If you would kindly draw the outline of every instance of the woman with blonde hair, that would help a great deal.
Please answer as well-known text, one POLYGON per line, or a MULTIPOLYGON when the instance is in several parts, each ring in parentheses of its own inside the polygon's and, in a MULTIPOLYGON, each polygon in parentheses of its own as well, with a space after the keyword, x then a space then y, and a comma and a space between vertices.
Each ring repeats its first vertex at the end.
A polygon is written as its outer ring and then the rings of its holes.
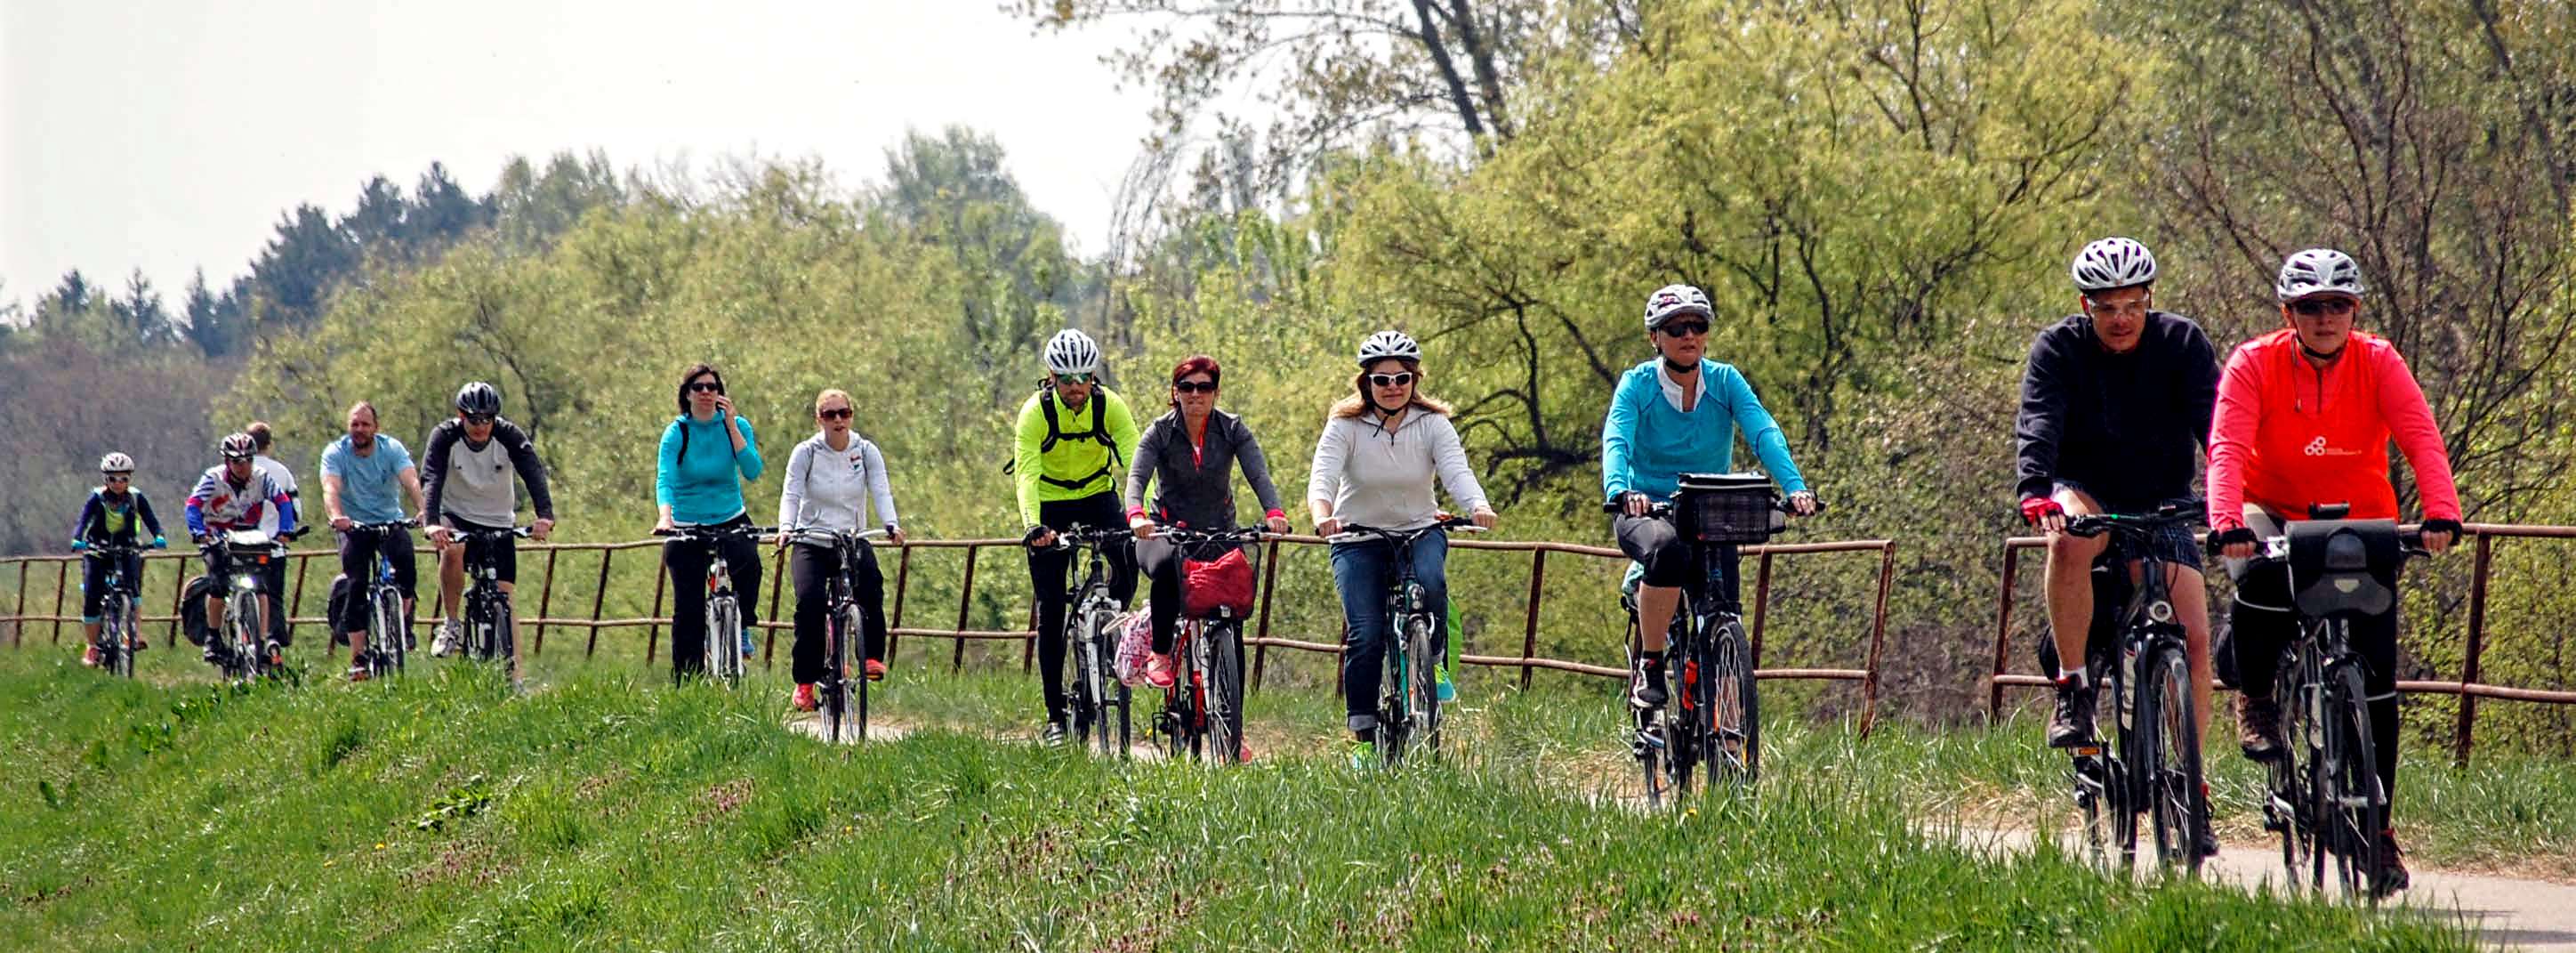
MULTIPOLYGON (((895 544, 904 542, 884 460, 878 447, 852 430, 853 406, 849 393, 829 388, 818 395, 813 409, 819 432, 793 448, 782 485, 777 521, 783 545, 790 529, 822 529, 853 532, 880 525, 895 544)), ((795 708, 810 711, 816 707, 815 682, 828 672, 824 641, 830 579, 842 569, 839 550, 816 545, 795 545, 788 566, 796 596, 792 658, 795 708)), ((887 671, 884 656, 887 637, 882 574, 871 547, 861 542, 852 568, 853 594, 862 609, 864 678, 881 681, 887 671)))

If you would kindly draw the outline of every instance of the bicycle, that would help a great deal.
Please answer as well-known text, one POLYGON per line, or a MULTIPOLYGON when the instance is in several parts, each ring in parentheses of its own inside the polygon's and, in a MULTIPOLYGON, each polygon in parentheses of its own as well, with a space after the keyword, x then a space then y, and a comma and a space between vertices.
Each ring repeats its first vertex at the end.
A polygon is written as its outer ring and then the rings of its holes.
POLYGON ((2401 531, 2394 520, 2345 520, 2348 504, 2312 505, 2310 520, 2289 523, 2285 534, 2262 539, 2259 559, 2289 562, 2299 632, 2283 650, 2272 697, 2281 705, 2281 743, 2268 761, 2264 827, 2280 836, 2283 862, 2289 882, 2322 891, 2328 881, 2328 857, 2333 858, 2334 881, 2348 895, 2378 900, 2379 833, 2388 828, 2389 793, 2381 787, 2369 716, 2364 661, 2350 644, 2350 619, 2395 610, 2395 591, 2371 572, 2374 558, 2400 564, 2405 558, 2428 557, 2419 531, 2401 531), (2303 570, 2315 572, 2316 579, 2302 579, 2303 570))
POLYGON ((355 525, 345 532, 352 536, 368 534, 384 537, 375 548, 368 585, 365 591, 369 638, 365 649, 357 653, 355 664, 375 679, 399 674, 404 670, 413 641, 409 615, 404 609, 403 594, 389 559, 384 554, 382 547, 395 544, 394 537, 400 537, 402 545, 410 545, 408 530, 417 524, 416 519, 355 525))
POLYGON ((1444 514, 1431 525, 1409 530, 1394 530, 1348 523, 1326 541, 1339 544, 1380 540, 1393 546, 1394 578, 1388 588, 1387 617, 1395 637, 1380 647, 1387 662, 1382 664, 1377 712, 1376 746, 1383 763, 1391 768, 1402 763, 1409 749, 1418 745, 1437 758, 1442 724, 1437 687, 1437 669, 1445 653, 1445 642, 1438 637, 1438 622, 1409 556, 1414 542, 1428 534, 1459 530, 1472 533, 1484 531, 1465 518, 1444 514))
POLYGON ((732 538, 747 538, 755 541, 775 535, 776 529, 743 525, 718 527, 692 526, 653 530, 655 535, 683 543, 703 545, 710 555, 705 577, 707 596, 705 607, 706 628, 702 646, 707 674, 730 687, 738 685, 744 673, 744 659, 740 647, 743 636, 743 610, 733 584, 729 562, 725 557, 723 543, 732 538))
POLYGON ((465 552, 480 558, 467 558, 464 571, 470 583, 463 597, 465 651, 473 658, 482 661, 503 660, 509 680, 516 684, 519 679, 514 610, 510 593, 500 590, 498 547, 509 546, 514 540, 528 538, 533 531, 528 526, 505 529, 455 529, 453 545, 465 546, 465 552))
POLYGON ((1110 594, 1102 544, 1128 536, 1128 529, 1096 529, 1078 524, 1056 535, 1055 549, 1074 551, 1086 566, 1082 580, 1068 588, 1068 611, 1062 636, 1067 641, 1066 696, 1070 704, 1075 736, 1095 745, 1100 753, 1127 756, 1131 742, 1131 690, 1115 674, 1116 646, 1109 622, 1122 608, 1110 594), (1115 740, 1110 733, 1109 712, 1114 708, 1117 718, 1115 740))
POLYGON ((285 666, 266 650, 269 637, 265 617, 268 593, 264 592, 262 568, 272 559, 284 559, 285 544, 305 532, 301 529, 273 536, 255 529, 235 529, 201 538, 209 550, 219 557, 220 570, 212 581, 218 590, 227 593, 220 633, 208 633, 210 661, 237 685, 286 674, 285 666))
MULTIPOLYGON (((1668 692, 1663 710, 1632 708, 1632 742, 1650 806, 1660 806, 1669 791, 1675 799, 1690 794, 1694 773, 1704 761, 1710 774, 1742 788, 1757 781, 1760 765, 1760 725, 1755 663, 1737 604, 1724 597, 1725 568, 1718 547, 1765 541, 1786 528, 1787 506, 1766 477, 1758 474, 1684 474, 1672 500, 1653 504, 1645 515, 1674 521, 1690 553, 1690 580, 1668 629, 1667 666, 1679 675, 1678 691, 1668 692)), ((1634 587, 1623 586, 1622 605, 1628 616, 1627 647, 1632 672, 1642 663, 1642 629, 1634 587)), ((1632 567, 1629 578, 1642 581, 1642 567, 1632 567)), ((1619 502, 1605 504, 1606 511, 1622 513, 1619 502)))
POLYGON ((110 541, 87 544, 86 558, 106 560, 106 568, 100 580, 106 591, 102 599, 99 635, 94 644, 100 669, 129 678, 134 677, 135 653, 143 649, 143 641, 135 634, 134 609, 137 601, 136 580, 125 578, 126 559, 142 555, 143 547, 110 541))
POLYGON ((2166 561, 2155 549, 2157 536, 2172 527, 2190 527, 2203 523, 2202 504, 2198 500, 2162 507, 2153 515, 2078 515, 2069 518, 2064 532, 2085 538, 2110 533, 2127 551, 2113 566, 2093 569, 2132 589, 2115 617, 2117 641, 2095 638, 2087 655, 2088 682, 2103 687, 2116 724, 2116 750, 2093 739, 2070 750, 2073 795, 2083 817, 2087 852, 2099 868, 2126 870, 2135 862, 2139 813, 2152 817, 2159 863, 2198 877, 2202 862, 2196 834, 2208 825, 2208 807, 2202 786, 2201 746, 2185 634, 2171 600, 2166 561), (2133 586, 2119 574, 2123 567, 2139 578, 2133 586))
MULTIPOLYGON (((1165 736, 1171 757, 1203 758, 1211 753, 1224 764, 1241 764, 1243 748, 1242 622, 1231 606, 1218 606, 1211 617, 1188 617, 1185 606, 1177 625, 1173 652, 1181 667, 1172 685, 1164 690, 1163 707, 1154 720, 1155 731, 1165 736)), ((1267 535, 1259 529, 1204 531, 1181 528, 1162 528, 1157 532, 1186 555, 1193 547, 1221 547, 1226 544, 1245 544, 1247 553, 1267 535)), ((1249 555, 1256 578, 1258 574, 1258 555, 1249 555)))
POLYGON ((856 532, 817 528, 783 530, 781 535, 791 543, 833 549, 838 555, 838 568, 828 581, 825 623, 826 674, 815 682, 816 709, 831 743, 838 743, 855 694, 856 738, 866 740, 869 708, 868 678, 859 677, 853 694, 847 672, 851 642, 864 632, 862 610, 855 596, 854 569, 871 539, 886 535, 885 529, 856 532))

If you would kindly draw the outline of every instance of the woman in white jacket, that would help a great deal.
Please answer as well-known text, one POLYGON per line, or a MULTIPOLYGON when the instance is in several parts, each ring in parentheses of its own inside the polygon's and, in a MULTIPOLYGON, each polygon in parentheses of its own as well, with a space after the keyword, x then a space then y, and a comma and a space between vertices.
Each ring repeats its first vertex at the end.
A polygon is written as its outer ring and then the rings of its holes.
MULTIPOLYGON (((1359 348, 1353 394, 1334 405, 1316 446, 1308 487, 1308 505, 1319 535, 1333 536, 1347 523, 1399 530, 1426 527, 1441 517, 1434 479, 1480 528, 1492 528, 1497 518, 1472 472, 1447 405, 1422 395, 1421 349, 1411 337, 1392 329, 1371 335, 1359 348)), ((1356 744, 1354 765, 1374 760, 1376 689, 1391 628, 1385 605, 1397 553, 1388 541, 1370 540, 1333 545, 1332 564, 1347 623, 1342 673, 1348 726, 1356 744)), ((1434 620, 1446 620, 1445 534, 1429 533, 1419 538, 1406 557, 1425 590, 1434 620)), ((1442 663, 1437 674, 1447 695, 1447 665, 1442 663)))
MULTIPOLYGON (((853 403, 849 394, 836 388, 820 392, 814 405, 818 432, 792 449, 782 487, 777 524, 782 530, 820 528, 848 531, 881 524, 895 544, 904 542, 885 464, 878 446, 852 432, 853 403), (868 519, 871 501, 877 520, 868 519)), ((829 581, 840 568, 836 550, 817 546, 794 546, 788 565, 796 596, 792 672, 797 685, 792 701, 798 710, 815 709, 814 682, 827 672, 824 643, 829 581)), ((883 578, 872 549, 862 544, 853 572, 853 593, 862 608, 864 676, 871 681, 884 678, 887 631, 884 609, 883 578)))

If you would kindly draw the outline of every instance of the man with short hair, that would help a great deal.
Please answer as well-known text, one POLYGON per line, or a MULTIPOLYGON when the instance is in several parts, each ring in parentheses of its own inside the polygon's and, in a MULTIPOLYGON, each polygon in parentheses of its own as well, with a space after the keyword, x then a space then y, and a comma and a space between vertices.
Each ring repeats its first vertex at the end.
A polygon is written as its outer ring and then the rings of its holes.
MULTIPOLYGON (((290 469, 274 456, 272 444, 273 435, 271 425, 264 421, 251 421, 241 432, 249 435, 256 450, 253 462, 255 469, 284 491, 288 499, 297 499, 299 494, 298 484, 290 469)), ((286 599, 285 576, 288 560, 273 560, 266 568, 266 585, 282 600, 286 599)), ((282 642, 287 641, 290 611, 272 612, 268 619, 271 636, 282 642)), ((280 508, 268 507, 263 509, 258 529, 273 535, 278 531, 280 508)))
MULTIPOLYGON (((404 600, 405 620, 411 619, 416 589, 413 548, 408 530, 359 531, 359 524, 398 524, 406 521, 400 494, 407 494, 416 509, 424 506, 424 491, 411 455, 398 440, 378 433, 378 415, 370 402, 361 401, 350 407, 345 420, 346 435, 328 446, 319 458, 329 525, 340 534, 340 572, 352 581, 352 593, 337 624, 348 634, 352 652, 351 681, 365 681, 369 674, 360 661, 367 645, 368 605, 362 594, 374 579, 373 560, 380 553, 387 560, 404 600)), ((373 633, 378 638, 405 638, 406 633, 373 633)))

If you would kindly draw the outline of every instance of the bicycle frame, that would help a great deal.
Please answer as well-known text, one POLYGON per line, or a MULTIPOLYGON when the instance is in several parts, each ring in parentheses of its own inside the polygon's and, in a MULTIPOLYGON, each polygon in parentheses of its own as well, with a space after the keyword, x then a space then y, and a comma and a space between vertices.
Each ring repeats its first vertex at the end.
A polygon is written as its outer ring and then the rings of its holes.
POLYGON ((466 547, 464 552, 475 558, 465 558, 464 572, 470 583, 462 598, 466 627, 466 645, 474 656, 482 660, 503 659, 513 682, 518 679, 515 621, 511 595, 500 588, 498 559, 493 547, 512 545, 516 539, 529 537, 532 531, 526 527, 513 527, 505 530, 457 530, 455 545, 466 547))
POLYGON ((1437 755, 1441 725, 1434 670, 1445 654, 1445 645, 1436 638, 1440 621, 1432 617, 1425 590, 1413 568, 1412 547, 1423 536, 1451 531, 1482 532, 1464 517, 1444 516, 1432 524, 1407 531, 1347 523, 1328 541, 1336 544, 1381 543, 1389 545, 1391 569, 1386 598, 1387 637, 1377 649, 1382 653, 1377 722, 1377 751, 1388 766, 1402 763, 1409 748, 1418 742, 1437 755))
POLYGON ((283 557, 282 543, 291 536, 274 537, 256 530, 226 530, 220 538, 223 568, 216 581, 217 591, 224 593, 223 631, 215 636, 224 639, 223 658, 217 665, 238 682, 276 673, 262 646, 268 635, 263 614, 270 610, 260 568, 270 559, 283 557))
MULTIPOLYGON (((1237 668, 1242 657, 1241 622, 1230 607, 1220 606, 1213 617, 1192 617, 1186 614, 1186 599, 1176 626, 1174 654, 1184 662, 1181 673, 1164 692, 1163 709, 1155 723, 1170 738, 1174 755, 1204 756, 1208 754, 1227 764, 1240 763, 1243 743, 1240 733, 1243 688, 1237 668), (1231 661, 1216 658, 1217 653, 1227 650, 1231 661)), ((1241 544, 1249 548, 1267 536, 1257 528, 1209 532, 1169 527, 1160 531, 1186 558, 1191 546, 1241 544)))
POLYGON ((1104 542, 1127 535, 1128 531, 1076 525, 1056 534, 1055 549, 1072 552, 1085 566, 1081 580, 1068 587, 1064 633, 1068 670, 1062 676, 1072 680, 1065 695, 1072 704, 1075 732, 1094 742, 1102 754, 1126 755, 1132 742, 1129 689, 1114 673, 1115 644, 1106 644, 1105 622, 1120 609, 1107 593, 1107 558, 1101 551, 1104 542), (1118 709, 1118 730, 1115 742, 1111 740, 1107 718, 1109 708, 1118 709))
MULTIPOLYGON (((862 609, 855 598, 854 569, 873 538, 885 535, 885 530, 847 531, 818 528, 783 530, 781 535, 793 544, 833 549, 839 565, 826 585, 825 652, 826 672, 815 684, 817 707, 826 726, 827 740, 838 744, 852 680, 845 671, 852 639, 860 638, 862 609)), ((869 688, 865 676, 856 679, 857 736, 861 741, 867 738, 869 688)))
POLYGON ((134 656, 138 641, 135 637, 135 610, 139 597, 132 579, 127 578, 125 571, 127 559, 141 556, 142 547, 107 542, 92 545, 85 554, 85 558, 105 560, 106 569, 100 580, 106 591, 102 599, 99 635, 92 645, 98 652, 100 667, 120 675, 132 677, 134 656))
POLYGON ((2076 801, 2087 820, 2087 843, 2097 862, 2107 866, 2115 848, 2122 869, 2135 861, 2139 813, 2157 811, 2160 787, 2181 782, 2188 804, 2181 818, 2156 817, 2159 857, 2196 874, 2200 865, 2196 830, 2205 822, 2207 806, 2200 793, 2196 697, 2190 686, 2187 639, 2171 598, 2170 575, 2175 564, 2157 554, 2156 535, 2172 525, 2197 525, 2198 505, 2169 506, 2150 516, 2091 514, 2071 517, 2065 532, 2079 536, 2112 535, 2131 551, 2111 563, 2110 571, 2132 588, 2123 606, 2113 617, 2114 638, 2106 653, 2093 649, 2089 632, 2086 665, 2090 681, 2104 687, 2113 708, 2116 749, 2096 742, 2070 748, 2070 775, 2076 801), (2163 699, 2151 698, 2139 683, 2170 658, 2184 659, 2185 673, 2182 720, 2164 725, 2163 699), (2189 743, 2176 745, 2192 760, 2182 765, 2167 765, 2156 741, 2162 732, 2186 728, 2189 743), (2095 819, 2108 821, 2105 831, 2095 819))
POLYGON ((706 675, 730 685, 738 684, 744 673, 742 654, 738 648, 742 635, 742 608, 732 582, 730 564, 724 553, 724 543, 735 536, 756 540, 775 534, 775 529, 748 525, 732 527, 689 526, 655 531, 657 535, 682 543, 704 547, 709 557, 703 581, 707 592, 705 607, 706 627, 702 647, 706 675))
POLYGON ((393 545, 410 545, 409 530, 414 524, 408 520, 356 525, 347 531, 350 535, 371 534, 378 537, 364 592, 369 623, 365 648, 357 653, 357 663, 375 676, 398 674, 405 670, 410 639, 408 612, 385 547, 393 545))

